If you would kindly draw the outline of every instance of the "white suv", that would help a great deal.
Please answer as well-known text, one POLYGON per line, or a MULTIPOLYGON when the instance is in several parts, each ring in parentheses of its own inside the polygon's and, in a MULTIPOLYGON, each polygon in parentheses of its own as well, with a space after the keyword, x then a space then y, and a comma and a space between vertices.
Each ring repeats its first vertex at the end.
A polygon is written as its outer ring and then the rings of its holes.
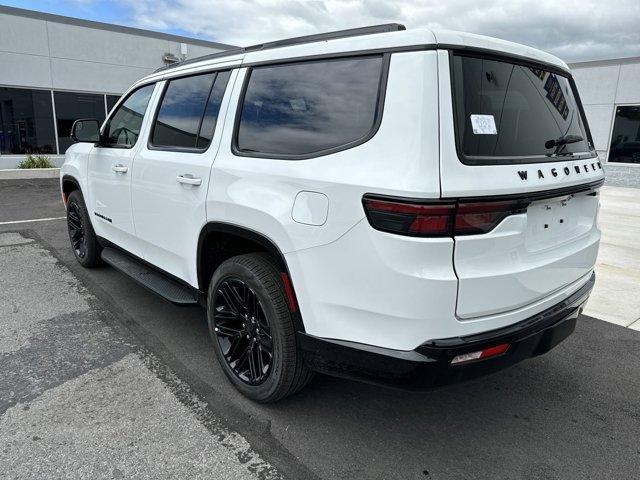
POLYGON ((570 334, 594 284, 593 269, 601 236, 596 222, 603 174, 570 71, 564 62, 539 50, 495 39, 451 31, 410 30, 394 24, 293 39, 224 52, 166 67, 138 81, 123 96, 100 128, 97 120, 77 120, 61 174, 61 187, 67 208, 70 239, 79 262, 90 268, 103 260, 174 303, 206 305, 214 348, 226 375, 242 393, 258 401, 274 401, 301 389, 315 371, 389 385, 418 388, 451 383, 489 373, 550 350, 570 334))

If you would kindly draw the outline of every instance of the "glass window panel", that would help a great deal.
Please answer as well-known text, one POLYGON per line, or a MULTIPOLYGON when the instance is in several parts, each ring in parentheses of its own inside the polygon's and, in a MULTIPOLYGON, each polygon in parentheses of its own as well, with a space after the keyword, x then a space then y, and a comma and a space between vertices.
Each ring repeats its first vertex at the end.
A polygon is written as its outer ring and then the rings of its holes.
POLYGON ((104 95, 97 94, 70 92, 54 92, 54 96, 58 134, 58 141, 60 150, 60 154, 64 154, 69 146, 74 143, 70 136, 71 128, 75 120, 83 118, 91 118, 98 119, 101 123, 105 120, 104 95))
POLYGON ((221 103, 230 75, 229 71, 218 73, 213 87, 209 96, 202 123, 196 147, 205 149, 210 143, 214 133, 221 103))
POLYGON ((640 164, 640 106, 618 106, 616 111, 610 149, 608 159, 609 162, 619 162, 640 164))
POLYGON ((50 91, 9 88, 0 88, 0 154, 26 154, 31 153, 56 154, 54 123, 50 91))
MULTIPOLYGON (((580 112, 569 81, 566 77, 543 69, 532 68, 503 61, 455 55, 453 59, 453 83, 455 95, 457 133, 463 154, 474 157, 497 157, 542 156, 565 152, 574 153, 590 151, 580 112), (565 135, 576 135, 582 137, 583 141, 567 144, 557 152, 555 147, 545 148, 545 142, 565 135), (480 123, 488 119, 490 123, 485 131, 480 123), (474 120, 479 124, 473 125, 474 120)), ((511 163, 510 158, 504 158, 498 163, 511 163)))
POLYGON ((378 96, 382 67, 382 56, 375 56, 351 59, 308 62, 275 66, 257 67, 252 70, 244 99, 237 140, 239 149, 246 151, 277 155, 304 155, 346 145, 366 137, 371 131, 376 119, 378 96))
POLYGON ((106 95, 106 97, 107 113, 108 113, 112 110, 115 105, 120 98, 120 96, 114 95, 106 95))
POLYGON ((135 145, 139 136, 144 117, 147 107, 156 84, 151 84, 140 88, 129 95, 127 99, 122 103, 110 118, 104 132, 104 142, 108 144, 129 147, 135 145))
POLYGON ((153 131, 152 144, 156 146, 167 147, 190 148, 196 148, 196 139, 207 100, 215 74, 211 73, 203 75, 191 76, 170 81, 165 91, 157 116, 153 131))

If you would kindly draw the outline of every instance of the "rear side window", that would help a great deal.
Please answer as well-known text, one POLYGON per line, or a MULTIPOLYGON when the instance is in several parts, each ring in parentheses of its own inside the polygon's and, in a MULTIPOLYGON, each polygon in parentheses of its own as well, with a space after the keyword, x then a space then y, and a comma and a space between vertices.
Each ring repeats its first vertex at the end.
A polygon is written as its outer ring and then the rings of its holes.
POLYGON ((231 72, 227 71, 218 74, 209 97, 205 110, 197 142, 197 148, 206 148, 212 140, 215 129, 222 100, 231 72))
POLYGON ((166 87, 155 120, 151 137, 152 147, 205 150, 212 139, 222 99, 230 73, 226 71, 174 79, 170 81, 166 87))
POLYGON ((383 80, 383 56, 370 56, 366 57, 306 62, 253 68, 247 83, 236 133, 236 150, 241 154, 256 156, 282 158, 306 158, 353 146, 364 141, 374 132, 379 118, 382 99, 380 93, 383 80))
POLYGON ((457 141, 463 160, 469 163, 500 164, 553 160, 562 155, 590 152, 588 137, 577 101, 568 78, 555 72, 493 59, 464 56, 455 54, 452 69, 457 141), (571 142, 555 147, 547 142, 564 138, 571 138, 571 142))

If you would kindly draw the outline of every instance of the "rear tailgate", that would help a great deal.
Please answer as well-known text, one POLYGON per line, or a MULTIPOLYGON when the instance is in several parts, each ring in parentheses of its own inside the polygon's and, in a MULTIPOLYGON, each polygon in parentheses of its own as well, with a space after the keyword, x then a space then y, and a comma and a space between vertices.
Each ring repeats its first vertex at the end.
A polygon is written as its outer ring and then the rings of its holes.
POLYGON ((592 270, 597 256, 600 234, 596 224, 596 219, 599 199, 596 191, 588 190, 583 192, 532 200, 524 213, 507 217, 491 232, 478 235, 460 236, 455 238, 454 263, 459 282, 458 289, 457 315, 461 318, 470 318, 506 312, 529 305, 582 278, 586 279, 592 270))
POLYGON ((590 274, 596 259, 600 234, 596 221, 599 201, 597 189, 603 181, 604 173, 591 145, 590 134, 572 83, 564 72, 527 64, 520 59, 512 61, 502 57, 461 54, 439 50, 441 143, 441 197, 467 202, 493 202, 517 199, 523 203, 524 208, 506 217, 486 233, 455 236, 454 265, 459 280, 457 317, 466 319, 506 313, 531 305, 590 274), (560 145, 544 146, 547 140, 559 141, 560 145))

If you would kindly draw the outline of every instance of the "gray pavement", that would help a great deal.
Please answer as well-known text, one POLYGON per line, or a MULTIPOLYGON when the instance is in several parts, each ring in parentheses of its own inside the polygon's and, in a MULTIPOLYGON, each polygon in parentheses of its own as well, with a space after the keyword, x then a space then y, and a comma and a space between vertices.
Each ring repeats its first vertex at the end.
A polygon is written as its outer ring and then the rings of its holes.
POLYGON ((637 240, 640 236, 640 189, 604 186, 601 193, 601 207, 599 219, 602 236, 596 268, 598 280, 585 311, 586 314, 627 327, 640 330, 640 297, 637 292, 640 285, 640 245, 637 240))
MULTIPOLYGON (((99 478, 199 478, 246 478, 239 475, 340 479, 532 479, 637 478, 640 467, 640 333, 583 315, 574 334, 550 353, 478 381, 423 393, 398 391, 319 376, 301 393, 273 406, 254 405, 235 392, 217 366, 208 337, 204 313, 198 308, 175 308, 108 267, 85 271, 77 264, 69 248, 64 220, 38 223, 0 226, 0 232, 19 230, 34 242, 24 243, 15 234, 3 241, 19 245, 0 247, 0 336, 4 346, 0 361, 0 478, 35 478, 88 477, 95 472, 99 478), (14 312, 23 311, 24 330, 14 312), (44 279, 49 275, 57 276, 54 283, 44 279)), ((0 181, 0 222, 64 215, 55 182, 42 182, 34 202, 28 189, 0 181), (13 205, 10 213, 3 205, 13 205)))
POLYGON ((118 334, 104 321, 109 314, 100 304, 53 255, 35 241, 16 233, 0 233, 0 317, 3 321, 0 342, 0 425, 0 478, 199 478, 253 479, 258 478, 282 478, 275 469, 252 450, 244 438, 222 426, 215 417, 207 413, 205 404, 176 377, 165 372, 163 380, 158 374, 158 359, 137 347, 134 339, 118 334), (192 397, 186 405, 172 392, 178 388, 192 397))

